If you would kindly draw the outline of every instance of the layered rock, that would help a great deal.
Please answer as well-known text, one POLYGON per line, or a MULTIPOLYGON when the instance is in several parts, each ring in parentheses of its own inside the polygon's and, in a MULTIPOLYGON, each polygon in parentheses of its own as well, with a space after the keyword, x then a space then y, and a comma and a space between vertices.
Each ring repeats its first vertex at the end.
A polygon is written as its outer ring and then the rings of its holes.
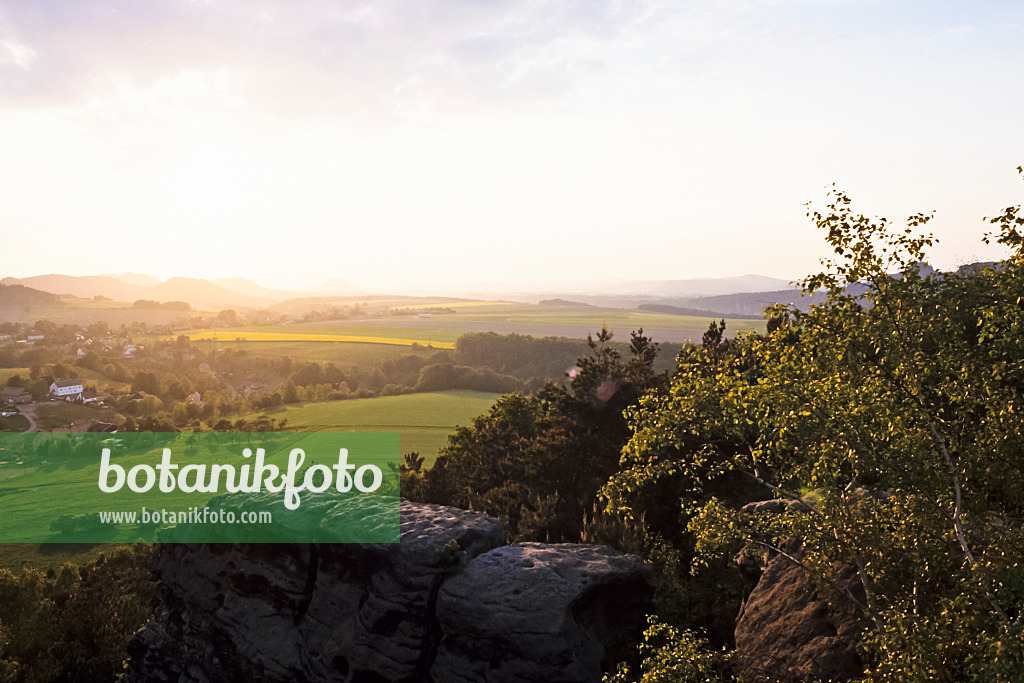
POLYGON ((581 681, 600 680, 602 665, 624 656, 639 631, 651 596, 650 570, 638 559, 600 546, 525 544, 505 547, 499 521, 481 513, 402 501, 399 544, 164 544, 155 553, 155 570, 161 582, 162 607, 131 643, 126 683, 149 681, 581 681))
MULTIPOLYGON (((794 539, 783 548, 784 554, 747 548, 736 558, 741 574, 747 583, 747 594, 735 630, 736 654, 741 680, 745 683, 768 681, 849 681, 863 676, 864 664, 856 651, 865 625, 858 610, 842 593, 861 597, 863 592, 855 571, 847 566, 835 565, 830 587, 816 585, 803 567, 798 564, 802 559, 801 544, 794 539)), ((793 508, 808 509, 806 503, 772 500, 749 504, 744 511, 774 514, 793 508)))
POLYGON ((641 623, 649 606, 649 568, 605 546, 524 544, 494 549, 470 561, 464 572, 444 583, 437 602, 437 617, 444 634, 434 666, 434 680, 471 683, 479 681, 595 681, 601 679, 602 671, 631 656, 634 632, 629 626, 641 623), (480 657, 481 652, 491 653, 487 658, 480 657))

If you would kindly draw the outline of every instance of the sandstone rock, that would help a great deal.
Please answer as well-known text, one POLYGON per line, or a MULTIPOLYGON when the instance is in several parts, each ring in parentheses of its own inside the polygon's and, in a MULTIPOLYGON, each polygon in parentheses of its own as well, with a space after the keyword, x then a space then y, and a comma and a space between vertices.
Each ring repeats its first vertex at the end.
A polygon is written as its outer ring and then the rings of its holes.
POLYGON ((463 572, 443 584, 437 602, 437 617, 444 635, 432 670, 434 681, 466 682, 599 681, 603 671, 630 655, 631 637, 640 632, 652 598, 650 569, 635 557, 624 555, 604 546, 526 543, 494 549, 471 560, 463 572))
MULTIPOLYGON (((545 546, 538 544, 504 547, 500 522, 482 513, 401 501, 401 544, 166 544, 158 546, 153 563, 161 585, 162 607, 131 643, 126 683, 157 681, 423 681, 476 680, 600 681, 602 658, 610 662, 634 646, 624 644, 625 625, 642 616, 650 590, 649 570, 638 559, 598 546, 545 546), (479 661, 501 673, 478 678, 464 677, 479 661), (489 628, 486 613, 499 617, 489 628)), ((331 535, 333 507, 318 524, 331 535)))
MULTIPOLYGON (((755 582, 744 605, 735 630, 736 650, 742 681, 752 683, 756 681, 847 681, 863 676, 864 667, 856 651, 864 623, 856 608, 831 588, 818 589, 809 579, 804 569, 778 554, 766 556, 760 570, 755 572, 756 554, 743 552, 737 559, 744 577, 755 582)), ((854 573, 849 567, 837 567, 832 581, 856 595, 862 591, 854 573)), ((799 556, 799 544, 793 543, 786 547, 787 553, 799 556)))
POLYGON ((131 661, 124 681, 183 680, 337 681, 358 680, 370 671, 380 680, 421 680, 430 663, 427 658, 438 636, 430 621, 437 590, 449 569, 443 550, 452 539, 472 555, 504 543, 500 522, 482 513, 402 502, 401 544, 170 544, 158 546, 154 568, 161 582, 162 608, 130 644, 131 661))

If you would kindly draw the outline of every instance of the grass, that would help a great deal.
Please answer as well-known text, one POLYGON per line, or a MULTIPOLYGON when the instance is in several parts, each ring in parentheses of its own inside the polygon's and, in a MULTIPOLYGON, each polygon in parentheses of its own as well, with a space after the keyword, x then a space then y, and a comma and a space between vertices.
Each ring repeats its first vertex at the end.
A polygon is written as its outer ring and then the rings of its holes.
MULTIPOLYGON (((387 344, 358 343, 316 342, 307 341, 301 342, 278 341, 274 342, 260 341, 232 342, 231 349, 243 350, 252 356, 271 358, 289 357, 295 360, 332 363, 340 367, 355 365, 362 367, 373 367, 387 360, 399 358, 411 354, 429 357, 438 350, 424 347, 410 347, 387 344)), ((194 342, 206 351, 222 342, 194 342)))
POLYGON ((130 388, 130 383, 111 379, 101 373, 82 367, 76 367, 74 371, 75 373, 75 378, 81 380, 85 386, 95 386, 99 392, 127 392, 130 388))
POLYGON ((6 479, 25 475, 37 469, 36 467, 27 465, 7 464, 0 464, 0 481, 6 479))
MULTIPOLYGON (((28 430, 31 426, 27 418, 20 414, 0 418, 0 432, 23 432, 28 430)), ((4 478, 2 471, 0 471, 0 479, 4 478)))
POLYGON ((42 430, 67 427, 73 422, 81 420, 100 420, 109 419, 112 415, 112 411, 99 408, 94 406, 72 403, 64 401, 53 401, 36 405, 36 420, 42 430))
MULTIPOLYGON (((691 316, 635 311, 614 308, 572 307, 557 307, 522 304, 495 304, 490 307, 480 306, 466 309, 455 314, 438 314, 431 317, 434 321, 457 322, 488 322, 538 324, 585 327, 597 330, 606 325, 624 337, 628 332, 639 328, 704 333, 713 317, 691 316)), ((754 330, 764 331, 765 322, 761 320, 727 319, 727 328, 732 333, 754 330)))
MULTIPOLYGON (((588 332, 595 333, 605 325, 615 333, 616 339, 628 341, 630 332, 642 328, 657 339, 668 341, 699 341, 711 322, 719 318, 667 314, 611 308, 548 306, 515 303, 473 302, 473 305, 460 306, 455 313, 432 314, 428 319, 414 314, 344 322, 335 321, 264 327, 263 331, 287 334, 333 334, 338 335, 395 336, 432 342, 437 346, 439 342, 453 342, 464 333, 489 330, 501 333, 517 332, 534 336, 553 336, 585 338, 588 332)), ((748 331, 765 331, 766 321, 758 320, 725 318, 729 336, 748 331)))
MULTIPOLYGON (((714 318, 586 306, 551 306, 519 303, 474 301, 426 302, 420 300, 407 302, 404 307, 412 309, 409 314, 343 321, 332 321, 210 330, 195 330, 186 333, 192 341, 215 340, 223 342, 326 343, 355 343, 405 346, 430 344, 436 349, 452 349, 457 338, 464 333, 489 330, 501 333, 516 332, 538 336, 584 338, 606 326, 614 332, 619 340, 628 341, 630 331, 642 328, 657 340, 680 342, 687 340, 698 342, 714 318), (414 309, 429 307, 453 308, 454 313, 435 313, 423 318, 414 309)), ((725 319, 729 335, 750 331, 765 332, 765 320, 725 319)), ((301 358, 292 345, 287 353, 301 358)))
MULTIPOLYGON (((425 341, 430 341, 435 348, 454 349, 454 343, 416 338, 402 338, 391 336, 385 332, 382 336, 367 335, 307 333, 285 332, 277 330, 239 329, 219 329, 217 330, 202 330, 183 333, 188 335, 192 341, 203 341, 207 340, 225 342, 243 341, 290 342, 337 342, 382 344, 404 346, 420 345, 425 341)), ((176 337, 168 337, 167 340, 172 340, 176 337)))
MULTIPOLYGON (((396 440, 368 439, 369 434, 351 433, 346 434, 301 432, 285 434, 257 434, 153 435, 141 433, 113 436, 104 434, 82 435, 30 435, 26 438, 7 437, 0 446, 38 465, 0 481, 0 497, 4 502, 5 525, 0 528, 0 538, 13 543, 44 541, 63 545, 73 541, 90 544, 99 543, 151 542, 155 537, 155 527, 136 521, 105 526, 94 516, 91 523, 70 534, 59 534, 52 523, 64 516, 90 516, 107 511, 138 512, 143 508, 181 512, 207 504, 215 493, 223 493, 228 475, 220 478, 214 490, 190 490, 182 484, 190 467, 196 467, 192 475, 199 481, 209 465, 226 463, 233 468, 242 462, 243 448, 254 445, 267 449, 266 462, 274 468, 286 468, 293 447, 306 448, 310 461, 328 465, 338 460, 338 444, 355 449, 356 462, 373 462, 386 472, 388 463, 395 463, 395 474, 385 474, 397 485, 396 440), (163 447, 172 448, 177 456, 171 459, 182 468, 171 491, 153 488, 144 494, 130 489, 135 465, 146 464, 151 474, 163 447), (128 474, 126 487, 123 473, 115 491, 100 491, 96 480, 111 482, 113 475, 104 475, 98 466, 101 448, 112 448, 114 467, 128 474)), ((271 488, 271 473, 260 475, 254 470, 250 476, 268 487, 262 505, 283 503, 286 495, 271 488)), ((247 461, 238 476, 249 477, 247 461)), ((318 513, 316 507, 306 509, 307 516, 318 513)), ((153 476, 144 487, 153 487, 153 476)), ((216 534, 214 527, 205 531, 216 534)), ((262 451, 256 461, 263 461, 262 451)))
POLYGON ((343 431, 399 431, 401 440, 401 453, 416 451, 425 458, 425 465, 432 465, 439 449, 447 444, 447 436, 458 425, 466 425, 475 417, 486 412, 499 395, 494 393, 465 391, 448 391, 354 400, 316 402, 285 406, 272 411, 263 411, 245 416, 249 421, 261 414, 267 414, 277 419, 288 419, 287 428, 302 431, 338 430, 343 431))
MULTIPOLYGON (((85 385, 96 386, 99 391, 123 391, 131 387, 129 383, 113 380, 102 374, 86 368, 70 364, 67 365, 72 369, 74 378, 82 380, 85 385)), ((6 386, 8 379, 13 376, 18 375, 26 381, 30 380, 30 368, 2 368, 0 372, 0 387, 6 386)))
POLYGON ((20 375, 22 379, 28 381, 30 378, 30 368, 0 368, 0 388, 1 388, 7 385, 7 381, 12 377, 16 375, 20 375))

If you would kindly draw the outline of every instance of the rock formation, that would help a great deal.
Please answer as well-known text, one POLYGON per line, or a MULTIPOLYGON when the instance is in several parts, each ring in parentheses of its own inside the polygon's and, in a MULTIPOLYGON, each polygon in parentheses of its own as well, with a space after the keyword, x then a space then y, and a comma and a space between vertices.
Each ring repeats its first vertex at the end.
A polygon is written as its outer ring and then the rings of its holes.
MULTIPOLYGON (((745 683, 762 682, 847 681, 863 677, 864 665, 856 652, 864 624, 858 611, 839 591, 847 591, 860 598, 863 593, 854 569, 837 564, 832 579, 833 586, 816 586, 805 570, 793 561, 801 559, 801 544, 794 539, 782 549, 792 560, 780 554, 747 548, 736 559, 741 573, 748 585, 746 598, 735 629, 736 654, 741 680, 745 683)), ((781 501, 764 501, 749 504, 743 510, 777 514, 794 504, 781 501)))
POLYGON ((505 546, 499 521, 482 513, 401 501, 401 544, 162 544, 155 552, 155 570, 161 585, 162 605, 151 621, 133 638, 125 683, 149 681, 475 681, 597 681, 603 668, 630 656, 651 603, 651 570, 638 559, 601 546, 528 544, 505 546))

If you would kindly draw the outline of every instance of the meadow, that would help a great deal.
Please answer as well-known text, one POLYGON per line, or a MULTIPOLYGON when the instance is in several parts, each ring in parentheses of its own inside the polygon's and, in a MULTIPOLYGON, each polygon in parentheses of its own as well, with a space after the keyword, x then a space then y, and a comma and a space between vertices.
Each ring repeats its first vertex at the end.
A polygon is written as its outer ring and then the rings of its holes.
MULTIPOLYGON (((207 341, 230 342, 240 341, 269 342, 329 342, 383 344, 409 347, 421 345, 427 340, 433 348, 444 349, 454 348, 454 343, 420 338, 395 337, 389 333, 377 334, 370 332, 363 334, 296 332, 294 327, 286 330, 279 328, 237 328, 189 331, 181 333, 187 335, 191 341, 207 341)), ((169 336, 166 340, 173 340, 176 336, 169 336)))
POLYGON ((50 430, 66 428, 73 423, 83 421, 102 421, 111 417, 114 411, 105 409, 94 406, 67 402, 62 400, 36 404, 35 411, 36 420, 41 430, 50 430))
MULTIPOLYGON (((641 328, 657 342, 699 342, 713 318, 596 307, 581 305, 542 305, 496 302, 468 302, 462 306, 450 304, 444 307, 454 309, 455 313, 435 313, 423 316, 414 313, 346 321, 332 321, 271 326, 248 329, 285 334, 395 336, 432 343, 439 348, 442 343, 455 341, 463 334, 470 332, 520 333, 540 337, 548 336, 582 338, 607 326, 620 341, 628 341, 630 332, 641 328)), ((726 319, 728 335, 750 331, 765 332, 765 320, 726 319)))
POLYGON ((425 466, 430 466, 456 425, 468 425, 472 419, 488 411, 498 394, 469 391, 445 391, 342 401, 315 402, 285 406, 244 416, 248 420, 253 420, 260 414, 270 415, 276 419, 287 419, 287 429, 305 431, 396 431, 400 433, 402 455, 415 451, 425 458, 425 466))
MULTIPOLYGON (((30 422, 22 415, 16 414, 14 415, 0 417, 0 431, 9 432, 22 432, 27 431, 30 427, 30 422)), ((0 470, 0 479, 4 479, 4 474, 0 470)))
POLYGON ((195 345, 207 351, 226 343, 230 343, 229 348, 236 351, 244 351, 251 356, 265 358, 275 358, 288 357, 295 361, 331 363, 339 367, 354 365, 362 367, 373 367, 385 361, 409 355, 431 356, 438 350, 420 346, 403 346, 391 344, 330 342, 320 341, 243 341, 221 342, 191 340, 195 345))
MULTIPOLYGON (((60 544, 77 543, 153 541, 156 525, 139 524, 101 525, 94 514, 109 511, 137 512, 143 508, 181 512, 207 503, 214 494, 224 493, 229 474, 210 492, 187 490, 182 482, 187 480, 186 466, 204 468, 191 476, 201 479, 212 464, 241 465, 243 448, 266 448, 266 462, 285 470, 293 447, 305 448, 308 463, 338 463, 338 443, 352 450, 354 464, 374 463, 391 478, 391 487, 397 487, 397 441, 366 434, 339 435, 323 432, 319 433, 230 434, 206 433, 201 439, 193 434, 172 435, 128 434, 118 435, 94 434, 55 438, 48 434, 6 435, 0 442, 0 450, 15 454, 30 466, 10 469, 0 481, 0 495, 4 500, 5 525, 0 530, 3 541, 20 543, 37 539, 60 544), (169 490, 155 486, 151 468, 159 462, 163 447, 173 450, 172 461, 179 466, 175 485, 169 490), (145 493, 130 489, 133 476, 123 477, 136 465, 147 465, 151 472, 149 484, 142 484, 145 493), (101 449, 113 468, 121 472, 120 478, 100 466, 101 449), (66 525, 68 517, 79 518, 77 525, 66 525), (113 490, 100 490, 104 483, 113 490), (394 472, 387 465, 393 462, 394 472)), ((272 514, 288 514, 283 509, 284 493, 277 495, 269 484, 264 503, 283 507, 272 514)), ((214 527, 196 527, 195 533, 217 533, 214 527)), ((264 482, 253 472, 253 481, 264 482)))
POLYGON ((30 376, 30 369, 26 367, 21 368, 0 368, 0 386, 6 386, 9 379, 14 376, 18 375, 23 379, 27 381, 30 376))

